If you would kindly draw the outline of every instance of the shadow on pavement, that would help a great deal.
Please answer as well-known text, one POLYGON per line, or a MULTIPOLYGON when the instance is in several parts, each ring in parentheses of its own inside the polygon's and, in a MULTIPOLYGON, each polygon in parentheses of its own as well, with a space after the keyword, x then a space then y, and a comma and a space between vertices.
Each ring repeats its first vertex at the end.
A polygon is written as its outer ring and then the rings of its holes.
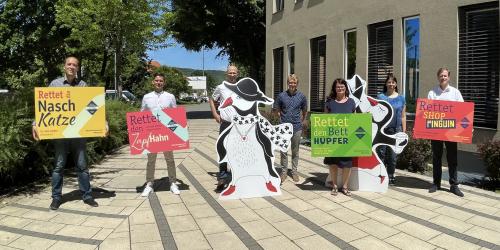
POLYGON ((431 187, 432 183, 424 180, 419 179, 414 177, 404 176, 396 176, 396 187, 402 187, 418 189, 428 189, 431 187))
MULTIPOLYGON (((96 187, 92 187, 92 197, 98 201, 98 199, 103 199, 107 198, 114 197, 116 196, 115 191, 110 191, 102 188, 96 187)), ((63 194, 61 199, 62 203, 63 204, 67 202, 73 201, 76 200, 81 200, 82 198, 82 194, 80 190, 73 190, 73 191, 63 194)))
MULTIPOLYGON (((153 188, 155 192, 168 191, 170 191, 170 182, 168 177, 164 177, 160 179, 155 179, 153 184, 153 188)), ((189 190, 190 186, 186 184, 181 180, 177 178, 178 186, 178 187, 180 191, 185 190, 189 190)), ((136 192, 141 194, 145 187, 146 183, 145 183, 141 186, 137 186, 136 188, 136 192)))
POLYGON ((212 119, 213 117, 211 111, 191 111, 187 112, 187 119, 212 119))
POLYGON ((301 183, 300 184, 296 184, 296 186, 303 190, 311 190, 315 191, 322 190, 330 190, 330 188, 325 187, 324 184, 324 180, 326 180, 328 174, 326 173, 314 172, 309 174, 313 175, 314 176, 303 179, 301 183), (311 184, 313 185, 309 185, 309 183, 311 184))

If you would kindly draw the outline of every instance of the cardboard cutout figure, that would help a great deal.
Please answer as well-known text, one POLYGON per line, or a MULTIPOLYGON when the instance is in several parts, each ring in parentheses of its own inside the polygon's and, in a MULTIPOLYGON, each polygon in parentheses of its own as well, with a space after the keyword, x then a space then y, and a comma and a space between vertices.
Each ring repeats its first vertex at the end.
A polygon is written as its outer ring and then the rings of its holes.
MULTIPOLYGON (((390 123, 394 114, 392 106, 387 102, 382 100, 378 100, 367 95, 365 90, 367 84, 360 76, 354 75, 352 79, 347 80, 349 91, 349 97, 355 101, 357 113, 372 113, 372 156, 364 157, 357 157, 353 158, 353 166, 349 183, 349 189, 353 190, 379 192, 386 192, 388 187, 388 178, 386 169, 384 163, 378 156, 376 152, 376 147, 384 145, 388 146, 398 154, 402 152, 404 148, 408 143, 408 135, 403 132, 399 132, 393 135, 389 135, 384 132, 385 127, 390 123)), ((328 175, 325 185, 331 186, 331 177, 328 175)), ((339 174, 339 179, 341 184, 341 174, 339 174)))
POLYGON ((216 144, 219 163, 226 162, 231 170, 232 179, 227 188, 221 192, 219 199, 234 199, 280 195, 280 178, 274 167, 274 152, 277 148, 282 151, 288 150, 293 132, 292 124, 273 125, 259 113, 258 104, 272 105, 274 101, 263 94, 254 80, 250 78, 243 78, 235 84, 224 83, 231 92, 230 96, 222 102, 218 109, 223 119, 231 122, 230 126, 220 133, 216 144))

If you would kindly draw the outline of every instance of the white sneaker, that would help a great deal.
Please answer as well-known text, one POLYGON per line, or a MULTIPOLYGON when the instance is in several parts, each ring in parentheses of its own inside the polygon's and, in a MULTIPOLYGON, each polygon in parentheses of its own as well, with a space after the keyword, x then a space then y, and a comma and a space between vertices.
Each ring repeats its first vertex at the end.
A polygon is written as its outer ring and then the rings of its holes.
POLYGON ((170 187, 170 190, 173 194, 178 195, 180 194, 180 192, 177 185, 174 183, 172 183, 170 187))
POLYGON ((151 185, 146 185, 141 195, 143 197, 148 197, 151 192, 155 192, 154 191, 151 185))

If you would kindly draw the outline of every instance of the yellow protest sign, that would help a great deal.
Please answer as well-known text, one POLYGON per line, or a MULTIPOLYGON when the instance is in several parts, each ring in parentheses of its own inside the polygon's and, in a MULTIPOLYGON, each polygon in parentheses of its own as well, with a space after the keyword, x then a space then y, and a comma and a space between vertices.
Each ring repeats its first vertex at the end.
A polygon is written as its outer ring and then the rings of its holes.
POLYGON ((35 89, 35 110, 36 124, 40 139, 76 138, 85 137, 104 137, 106 132, 105 123, 105 93, 103 87, 40 87, 35 89))

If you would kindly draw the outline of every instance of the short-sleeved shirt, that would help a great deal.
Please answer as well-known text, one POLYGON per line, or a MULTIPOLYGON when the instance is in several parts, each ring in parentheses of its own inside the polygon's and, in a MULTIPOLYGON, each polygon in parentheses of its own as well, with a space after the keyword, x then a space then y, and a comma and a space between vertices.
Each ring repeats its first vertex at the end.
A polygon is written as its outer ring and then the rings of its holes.
POLYGON ((231 95, 232 91, 225 86, 224 81, 216 87, 212 95, 212 99, 217 102, 218 102, 220 106, 224 101, 227 98, 231 95))
POLYGON ((330 112, 328 113, 354 113, 356 108, 356 104, 352 98, 348 98, 347 102, 341 103, 337 102, 336 100, 332 99, 327 100, 325 104, 325 108, 330 112))
POLYGON ((302 126, 301 113, 307 111, 307 100, 304 94, 298 91, 292 94, 287 91, 283 91, 278 95, 277 99, 274 104, 274 108, 280 110, 280 123, 291 123, 293 126, 294 132, 302 130, 302 126))
POLYGON ((159 93, 155 91, 154 91, 147 94, 143 96, 141 107, 141 111, 150 110, 169 108, 173 108, 177 107, 176 102, 175 96, 165 91, 163 91, 159 93))
POLYGON ((436 100, 453 101, 463 102, 464 101, 462 96, 459 90, 449 85, 443 91, 439 85, 435 87, 428 93, 428 99, 436 100))
POLYGON ((387 128, 401 128, 402 126, 402 114, 404 107, 406 104, 405 98, 403 95, 399 95, 396 97, 392 98, 388 96, 384 93, 381 93, 377 96, 379 100, 383 100, 386 101, 392 106, 394 113, 393 117, 391 121, 388 125, 387 128))

